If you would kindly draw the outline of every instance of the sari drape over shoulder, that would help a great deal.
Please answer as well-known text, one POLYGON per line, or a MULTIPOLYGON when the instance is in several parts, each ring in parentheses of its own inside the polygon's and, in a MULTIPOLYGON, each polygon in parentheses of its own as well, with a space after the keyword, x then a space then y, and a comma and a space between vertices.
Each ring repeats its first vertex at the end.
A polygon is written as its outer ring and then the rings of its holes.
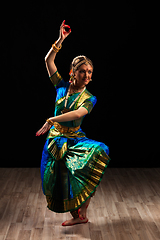
MULTIPOLYGON (((110 159, 108 155, 109 153, 109 148, 103 143, 94 140, 88 139, 80 127, 84 118, 83 117, 76 120, 67 122, 63 122, 51 127, 44 146, 41 163, 41 170, 42 188, 47 200, 49 209, 55 212, 61 213, 76 210, 93 194, 101 181, 104 173, 109 163, 110 159)), ((49 78, 55 87, 57 92, 55 104, 55 116, 61 115, 64 108, 65 97, 67 94, 70 83, 69 82, 65 82, 57 71, 49 78)), ((86 89, 82 94, 78 93, 70 94, 66 106, 68 109, 72 102, 76 99, 79 94, 79 98, 71 108, 70 110, 73 111, 82 107, 86 108, 89 115, 97 101, 96 97, 94 96, 86 89)))

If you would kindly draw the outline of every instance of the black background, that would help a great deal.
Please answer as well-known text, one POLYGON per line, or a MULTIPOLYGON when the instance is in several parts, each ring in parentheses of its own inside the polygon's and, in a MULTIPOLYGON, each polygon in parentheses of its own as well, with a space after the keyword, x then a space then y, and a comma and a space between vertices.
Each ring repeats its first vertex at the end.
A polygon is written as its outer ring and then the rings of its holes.
POLYGON ((136 10, 133 1, 107 3, 99 1, 95 3, 87 1, 61 2, 49 1, 33 3, 25 2, 14 4, 4 7, 5 17, 0 21, 5 23, 2 28, 3 33, 1 37, 2 67, 4 74, 1 83, 5 83, 1 87, 2 125, 2 132, 5 131, 3 139, 1 163, 1 167, 39 167, 44 143, 47 135, 40 137, 35 137, 35 133, 44 123, 47 118, 53 116, 54 110, 55 91, 48 77, 44 61, 45 56, 54 42, 58 39, 61 22, 65 19, 67 24, 71 26, 72 32, 67 39, 63 42, 63 46, 56 58, 57 69, 67 82, 69 78, 68 72, 70 64, 73 58, 78 55, 85 55, 93 61, 94 66, 93 81, 86 87, 92 94, 97 96, 98 101, 90 115, 86 116, 82 128, 86 133, 87 137, 103 142, 110 147, 111 167, 159 167, 159 114, 157 110, 159 97, 155 84, 147 81, 144 76, 139 73, 139 62, 141 54, 138 37, 136 33, 136 10))

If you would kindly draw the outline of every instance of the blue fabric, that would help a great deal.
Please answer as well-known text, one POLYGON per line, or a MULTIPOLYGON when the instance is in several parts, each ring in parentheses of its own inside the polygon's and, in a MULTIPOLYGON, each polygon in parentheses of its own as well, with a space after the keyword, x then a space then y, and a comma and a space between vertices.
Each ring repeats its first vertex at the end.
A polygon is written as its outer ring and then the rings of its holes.
MULTIPOLYGON (((62 134, 61 132, 52 135, 48 135, 46 142, 43 149, 41 163, 41 176, 43 193, 46 195, 48 203, 48 208, 56 212, 65 212, 74 210, 80 207, 95 190, 99 184, 106 168, 110 160, 109 155, 109 147, 103 143, 98 141, 87 138, 81 128, 80 128, 73 137, 69 135, 62 134)), ((62 79, 56 86, 57 95, 55 105, 55 116, 60 115, 62 110, 64 109, 64 102, 70 83, 66 82, 62 79)), ((85 90, 83 99, 81 98, 82 104, 79 100, 79 105, 74 104, 71 109, 71 112, 79 107, 85 107, 88 111, 90 113, 97 101, 96 97, 91 94, 86 90, 85 90)), ((75 127, 81 125, 84 117, 75 121, 65 122, 60 124, 69 127, 75 127)), ((79 93, 76 93, 69 96, 67 106, 67 109, 72 103, 79 93)), ((54 126, 52 126, 49 133, 53 132, 54 126)))
MULTIPOLYGON (((65 97, 67 94, 70 83, 66 82, 62 79, 59 84, 55 87, 56 89, 57 94, 56 96, 55 107, 54 116, 57 116, 62 114, 61 112, 64 108, 65 97), (61 100, 62 98, 62 102, 61 100)), ((97 102, 97 98, 91 94, 86 90, 85 90, 84 94, 88 94, 90 97, 83 102, 81 106, 86 108, 88 111, 89 114, 97 102)), ((81 118, 81 119, 68 122, 61 122, 62 125, 69 127, 75 127, 81 125, 83 120, 85 116, 81 118)), ((71 104, 77 97, 77 96, 81 94, 79 92, 77 93, 71 94, 68 99, 66 108, 69 109, 69 108, 71 104)), ((77 109, 77 105, 78 99, 77 102, 72 106, 70 110, 72 111, 77 109)))
MULTIPOLYGON (((86 148, 84 149, 94 148, 97 146, 101 147, 105 152, 108 156, 109 154, 109 147, 103 143, 101 142, 96 141, 91 139, 86 138, 88 137, 76 138, 71 138, 59 137, 55 137, 54 140, 56 141, 56 145, 58 148, 60 150, 65 142, 67 142, 67 145, 69 150, 72 149, 72 151, 74 146, 74 150, 77 149, 81 149, 86 148)), ((41 172, 42 186, 43 192, 45 195, 44 191, 43 184, 44 173, 48 162, 53 160, 51 156, 48 151, 48 147, 47 149, 49 143, 49 139, 47 139, 45 144, 44 147, 42 154, 41 165, 41 172)))

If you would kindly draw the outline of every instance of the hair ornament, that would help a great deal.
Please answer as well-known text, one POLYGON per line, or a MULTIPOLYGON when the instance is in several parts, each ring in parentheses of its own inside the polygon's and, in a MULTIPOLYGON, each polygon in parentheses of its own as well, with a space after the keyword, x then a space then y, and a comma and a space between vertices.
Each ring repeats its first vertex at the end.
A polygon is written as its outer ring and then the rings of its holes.
POLYGON ((90 64, 92 67, 93 69, 93 64, 91 60, 85 56, 84 55, 80 55, 76 57, 72 60, 72 62, 70 68, 71 69, 69 73, 70 77, 69 81, 70 83, 74 81, 74 75, 77 70, 82 64, 86 64, 86 65, 90 64))
POLYGON ((78 68, 79 67, 83 64, 89 65, 87 64, 90 64, 93 68, 93 64, 91 60, 84 55, 80 55, 76 57, 73 59, 71 66, 72 64, 72 70, 74 74, 75 72, 78 68))

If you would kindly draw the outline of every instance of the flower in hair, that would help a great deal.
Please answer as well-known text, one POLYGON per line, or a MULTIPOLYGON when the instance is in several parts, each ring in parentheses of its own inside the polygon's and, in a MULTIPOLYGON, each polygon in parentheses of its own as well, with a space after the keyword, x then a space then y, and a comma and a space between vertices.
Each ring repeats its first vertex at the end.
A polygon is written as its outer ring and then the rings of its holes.
POLYGON ((70 76, 74 75, 73 74, 72 68, 69 73, 70 76))
POLYGON ((71 69, 69 73, 70 77, 69 82, 70 84, 73 80, 73 70, 71 69))

